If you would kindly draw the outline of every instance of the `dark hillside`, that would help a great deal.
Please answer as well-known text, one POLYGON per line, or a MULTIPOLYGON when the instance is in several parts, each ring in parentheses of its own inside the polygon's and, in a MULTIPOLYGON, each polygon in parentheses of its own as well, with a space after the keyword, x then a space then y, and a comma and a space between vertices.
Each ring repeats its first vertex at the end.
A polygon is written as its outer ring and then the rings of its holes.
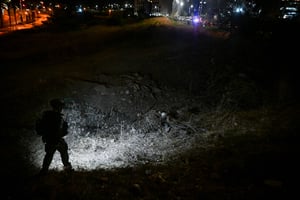
MULTIPOLYGON (((231 32, 179 24, 167 18, 162 17, 121 24, 89 24, 71 29, 56 27, 13 33, 0 37, 1 103, 2 107, 1 128, 1 174, 3 199, 106 199, 258 199, 262 198, 289 199, 295 194, 299 175, 297 157, 299 153, 299 81, 297 77, 297 54, 290 48, 299 42, 298 36, 290 31, 283 34, 273 26, 245 33, 242 29, 231 32), (57 97, 62 98, 66 103, 64 115, 70 127, 66 140, 69 145, 70 158, 75 170, 71 175, 63 171, 59 155, 55 156, 49 174, 37 177, 44 154, 42 140, 34 132, 34 124, 41 111, 49 107, 48 100, 57 97), (162 117, 165 112, 167 119, 162 117)), ((293 26, 282 24, 283 29, 294 31, 293 26)))

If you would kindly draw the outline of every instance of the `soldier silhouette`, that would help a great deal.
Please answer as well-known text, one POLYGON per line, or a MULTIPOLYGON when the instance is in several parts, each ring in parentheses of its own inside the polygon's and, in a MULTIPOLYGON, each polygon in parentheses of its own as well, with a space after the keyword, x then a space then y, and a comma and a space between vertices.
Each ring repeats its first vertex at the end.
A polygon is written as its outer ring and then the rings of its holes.
POLYGON ((49 102, 53 110, 47 110, 42 113, 42 118, 37 121, 36 126, 36 130, 38 134, 42 136, 42 140, 45 145, 45 150, 46 154, 43 160, 42 168, 39 174, 43 175, 47 173, 55 152, 59 151, 64 166, 64 170, 69 171, 73 171, 72 166, 69 161, 68 146, 66 142, 63 137, 68 134, 68 126, 67 122, 63 118, 63 114, 61 113, 64 106, 64 102, 59 99, 53 99, 49 102))

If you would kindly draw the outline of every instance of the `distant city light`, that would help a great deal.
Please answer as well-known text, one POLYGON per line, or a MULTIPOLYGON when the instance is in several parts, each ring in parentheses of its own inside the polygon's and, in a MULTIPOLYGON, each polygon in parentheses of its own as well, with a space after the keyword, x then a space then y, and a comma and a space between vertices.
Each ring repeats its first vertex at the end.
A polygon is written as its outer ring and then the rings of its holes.
POLYGON ((193 23, 196 24, 200 23, 200 17, 198 16, 194 16, 193 19, 193 23))
POLYGON ((235 12, 238 13, 244 13, 244 9, 241 7, 237 7, 236 9, 235 7, 235 12))

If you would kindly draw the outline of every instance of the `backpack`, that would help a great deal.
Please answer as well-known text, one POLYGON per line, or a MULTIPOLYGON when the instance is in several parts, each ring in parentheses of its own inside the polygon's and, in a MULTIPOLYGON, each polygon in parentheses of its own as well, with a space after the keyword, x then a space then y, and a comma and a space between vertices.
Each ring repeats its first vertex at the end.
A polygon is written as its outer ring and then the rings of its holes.
POLYGON ((45 135, 46 125, 46 123, 44 119, 42 118, 38 118, 35 123, 35 130, 37 134, 37 135, 41 136, 45 135))
POLYGON ((38 135, 43 137, 43 141, 52 140, 56 141, 57 140, 61 137, 62 137, 68 134, 68 123, 62 119, 61 115, 51 111, 46 111, 41 118, 38 118, 35 123, 35 130, 37 134, 38 135))

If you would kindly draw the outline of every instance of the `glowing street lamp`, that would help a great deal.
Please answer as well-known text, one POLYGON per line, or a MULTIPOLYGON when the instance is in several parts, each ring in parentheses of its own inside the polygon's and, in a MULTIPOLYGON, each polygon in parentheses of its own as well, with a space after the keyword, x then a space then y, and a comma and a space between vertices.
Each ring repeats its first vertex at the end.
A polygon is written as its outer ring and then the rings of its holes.
POLYGON ((192 12, 194 7, 192 3, 189 8, 189 14, 190 16, 192 12))

